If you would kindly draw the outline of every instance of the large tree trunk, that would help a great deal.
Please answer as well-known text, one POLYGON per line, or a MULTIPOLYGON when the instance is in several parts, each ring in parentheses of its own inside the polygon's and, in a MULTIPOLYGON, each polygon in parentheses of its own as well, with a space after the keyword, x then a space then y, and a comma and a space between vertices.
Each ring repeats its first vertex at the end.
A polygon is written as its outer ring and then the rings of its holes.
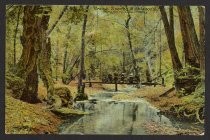
POLYGON ((193 47, 195 54, 193 55, 195 55, 197 59, 197 63, 199 64, 199 58, 200 60, 199 54, 200 46, 196 32, 194 23, 191 11, 189 6, 185 6, 181 7, 186 16, 185 17, 187 25, 187 29, 191 38, 192 44, 192 49, 193 47))
POLYGON ((182 65, 178 55, 177 50, 175 45, 174 28, 173 14, 173 10, 170 6, 170 24, 169 24, 166 12, 164 6, 160 6, 159 8, 161 13, 162 18, 165 30, 166 35, 167 37, 168 45, 169 47, 172 60, 172 61, 174 72, 176 71, 180 71, 182 69, 182 65))
POLYGON ((171 5, 169 9, 170 23, 169 22, 164 6, 160 6, 159 8, 161 13, 162 19, 164 26, 167 39, 168 43, 168 44, 170 51, 172 62, 174 74, 175 86, 178 91, 180 89, 179 86, 179 85, 177 81, 177 72, 181 71, 182 67, 181 61, 180 61, 175 44, 174 29, 174 23, 173 12, 173 8, 171 5))
POLYGON ((50 60, 51 54, 51 42, 49 37, 48 39, 45 37, 46 29, 45 32, 41 32, 43 33, 42 44, 42 48, 40 53, 39 54, 38 59, 39 73, 42 80, 44 84, 47 89, 47 96, 49 100, 51 96, 54 95, 54 82, 52 76, 52 72, 50 60))
POLYGON ((45 20, 46 19, 42 16, 37 16, 37 15, 42 13, 42 7, 38 6, 26 6, 24 7, 23 26, 23 33, 21 37, 21 42, 23 46, 22 54, 20 60, 17 65, 16 75, 23 79, 25 83, 25 85, 21 98, 22 100, 27 102, 34 103, 38 101, 37 95, 39 94, 37 92, 38 88, 38 84, 37 63, 37 58, 41 47, 40 44, 40 37, 39 30, 45 20))
POLYGON ((82 33, 81 48, 81 53, 80 70, 79 74, 78 89, 78 94, 81 94, 83 97, 84 93, 84 84, 82 82, 83 79, 85 74, 84 71, 85 70, 84 65, 84 61, 85 57, 84 59, 85 55, 84 57, 85 53, 85 34, 86 30, 87 16, 88 11, 89 7, 89 6, 90 5, 86 6, 84 16, 84 20, 82 29, 82 33))
MULTIPOLYGON (((179 75, 183 78, 179 78, 179 82, 181 86, 185 91, 184 92, 185 96, 186 94, 190 94, 195 91, 195 89, 200 80, 201 79, 197 78, 201 72, 200 73, 201 67, 203 67, 202 63, 201 65, 202 60, 204 65, 204 59, 203 59, 205 56, 203 51, 202 51, 204 46, 203 45, 201 49, 201 45, 198 41, 198 38, 196 33, 194 23, 190 9, 190 7, 188 6, 177 6, 179 15, 180 25, 182 36, 183 43, 185 56, 185 60, 186 60, 188 67, 184 68, 187 70, 181 72, 181 75, 179 75)), ((203 43, 204 39, 204 26, 202 29, 202 18, 204 17, 200 16, 200 29, 201 37, 200 37, 203 43)))
POLYGON ((195 41, 198 45, 198 42, 193 40, 197 40, 197 35, 193 35, 191 34, 196 32, 191 30, 195 30, 194 27, 195 29, 192 19, 192 17, 190 18, 187 16, 193 16, 189 12, 191 11, 187 10, 187 7, 179 6, 178 5, 178 9, 180 25, 182 35, 183 45, 184 45, 185 59, 187 64, 195 67, 199 67, 199 57, 198 50, 196 49, 195 41))

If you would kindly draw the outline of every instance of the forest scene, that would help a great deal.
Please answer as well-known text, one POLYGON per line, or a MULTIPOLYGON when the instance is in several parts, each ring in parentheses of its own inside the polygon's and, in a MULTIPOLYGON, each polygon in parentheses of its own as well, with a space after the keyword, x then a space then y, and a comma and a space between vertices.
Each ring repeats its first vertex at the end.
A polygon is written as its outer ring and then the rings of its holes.
POLYGON ((43 134, 98 135, 102 134, 109 135, 204 135, 205 113, 205 6, 142 6, 120 5, 116 6, 96 5, 6 5, 6 31, 5 62, 6 66, 5 81, 5 134, 43 134))

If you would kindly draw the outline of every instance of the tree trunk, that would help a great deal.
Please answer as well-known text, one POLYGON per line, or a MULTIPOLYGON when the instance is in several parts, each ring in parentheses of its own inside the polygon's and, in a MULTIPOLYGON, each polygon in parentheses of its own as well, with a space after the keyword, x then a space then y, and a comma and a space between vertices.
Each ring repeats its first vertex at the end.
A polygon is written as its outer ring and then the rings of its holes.
MULTIPOLYGON (((178 10, 181 30, 183 43, 184 47, 185 58, 186 62, 190 67, 185 67, 187 68, 184 72, 183 70, 180 76, 183 78, 179 78, 179 83, 182 89, 183 87, 184 91, 184 95, 190 94, 195 91, 195 89, 197 85, 200 81, 200 79, 195 77, 198 77, 200 73, 200 70, 195 68, 198 68, 202 65, 200 63, 202 54, 203 56, 205 55, 201 53, 201 47, 198 41, 197 35, 195 29, 194 23, 190 9, 190 7, 188 6, 178 6, 178 10)), ((203 35, 203 31, 201 31, 202 33, 203 35)))
MULTIPOLYGON (((21 37, 21 42, 23 46, 22 54, 20 59, 17 65, 16 75, 20 77, 24 80, 25 84, 25 85, 21 98, 21 100, 32 103, 34 103, 38 101, 37 95, 39 94, 37 92, 38 88, 38 82, 37 63, 37 59, 39 52, 41 48, 40 43, 40 27, 44 26, 43 25, 43 23, 47 22, 48 23, 49 22, 45 20, 50 17, 48 16, 37 16, 38 14, 42 14, 44 8, 39 6, 26 6, 24 7, 23 26, 23 33, 21 37)), ((48 14, 48 10, 44 13, 48 14)))
POLYGON ((197 58, 198 64, 199 62, 199 58, 200 60, 199 55, 200 46, 196 32, 194 23, 190 8, 189 6, 185 6, 183 7, 185 14, 186 12, 187 27, 189 34, 190 34, 192 43, 196 58, 197 58))
POLYGON ((64 52, 63 65, 63 74, 67 73, 66 72, 67 66, 66 67, 67 63, 67 54, 68 56, 67 51, 67 46, 66 44, 64 52))
POLYGON ((152 72, 151 68, 150 63, 148 60, 146 63, 146 76, 147 82, 152 82, 152 72))
POLYGON ((47 32, 47 36, 51 35, 50 34, 54 29, 64 14, 67 10, 68 8, 68 6, 64 6, 64 7, 60 14, 58 18, 52 26, 47 32))
MULTIPOLYGON (((184 45, 185 59, 187 64, 195 67, 199 67, 198 61, 198 57, 199 55, 195 48, 195 46, 194 42, 198 42, 197 41, 193 41, 194 39, 192 35, 192 31, 191 33, 190 30, 194 30, 195 29, 191 29, 193 28, 188 25, 191 24, 189 21, 193 23, 193 21, 187 19, 189 18, 188 16, 192 14, 187 14, 187 12, 186 7, 178 6, 178 10, 179 16, 180 26, 182 35, 183 45, 184 45)), ((198 35, 193 35, 196 36, 198 35)))
POLYGON ((203 77, 202 79, 204 79, 205 73, 205 9, 201 6, 198 7, 199 15, 199 23, 200 39, 200 72, 203 77))
MULTIPOLYGON (((145 52, 144 51, 145 55, 146 67, 146 78, 147 82, 152 82, 152 72, 151 63, 151 59, 149 53, 151 51, 147 45, 144 46, 145 52)), ((154 33, 154 47, 155 45, 155 31, 154 33)), ((145 37, 146 39, 146 36, 145 37)))
POLYGON ((16 38, 18 30, 19 23, 21 10, 22 8, 20 5, 19 8, 17 16, 17 22, 14 35, 14 49, 13 56, 14 62, 13 63, 15 67, 16 64, 16 38))
POLYGON ((159 76, 162 77, 162 26, 161 25, 162 25, 160 21, 160 35, 159 49, 159 76))
POLYGON ((64 52, 63 65, 63 72, 62 81, 65 85, 67 82, 67 61, 68 63, 67 58, 68 53, 67 50, 67 44, 66 44, 64 52))
POLYGON ((127 6, 126 5, 126 9, 128 17, 126 21, 125 26, 126 27, 128 40, 129 46, 131 52, 133 67, 134 71, 134 75, 136 78, 137 76, 139 80, 138 81, 139 85, 138 83, 139 87, 141 84, 140 79, 140 75, 139 70, 137 66, 136 60, 134 55, 133 48, 132 44, 131 37, 129 29, 129 24, 131 17, 127 6))
POLYGON ((124 50, 122 54, 123 58, 122 67, 122 72, 125 73, 126 72, 125 63, 125 53, 124 50))
POLYGON ((58 81, 58 74, 59 60, 59 41, 57 38, 57 45, 55 49, 55 52, 56 54, 54 59, 55 63, 55 67, 54 65, 55 69, 55 80, 58 81))
POLYGON ((167 39, 168 43, 168 44, 170 51, 172 62, 174 74, 175 86, 178 91, 179 89, 179 84, 177 82, 177 72, 181 71, 182 67, 181 61, 180 61, 175 44, 174 29, 174 23, 173 12, 173 8, 171 5, 169 9, 170 23, 169 23, 166 12, 164 6, 159 6, 160 11, 161 13, 162 19, 164 26, 167 39))
POLYGON ((80 60, 80 56, 73 56, 70 63, 68 63, 68 65, 66 67, 66 72, 64 73, 65 75, 66 76, 62 77, 62 82, 67 85, 68 84, 76 77, 73 77, 73 72, 74 66, 75 68, 77 64, 80 60), (72 67, 69 67, 70 66, 72 67))
POLYGON ((38 59, 38 64, 39 68, 40 76, 44 84, 47 89, 47 98, 50 99, 54 94, 54 82, 52 76, 52 72, 50 60, 51 54, 51 42, 49 37, 47 40, 46 34, 46 30, 43 30, 42 35, 43 33, 42 44, 42 48, 39 54, 38 59))
POLYGON ((47 38, 47 32, 49 20, 50 16, 48 15, 44 15, 43 18, 42 22, 42 26, 39 27, 40 37, 40 45, 41 49, 39 54, 38 55, 38 66, 40 74, 40 76, 43 82, 47 89, 47 94, 48 98, 53 95, 54 87, 54 83, 52 77, 52 72, 50 60, 51 54, 51 43, 50 38, 47 38))
POLYGON ((173 13, 173 9, 174 8, 170 7, 170 24, 169 24, 166 12, 164 6, 160 6, 159 8, 161 13, 162 18, 165 30, 166 35, 167 37, 168 45, 169 47, 172 60, 172 61, 174 72, 176 71, 180 71, 182 69, 182 65, 178 55, 177 50, 175 45, 174 28, 173 13))
POLYGON ((82 29, 82 33, 81 46, 81 53, 80 70, 79 74, 78 89, 78 93, 84 94, 84 88, 83 90, 84 86, 82 82, 82 80, 84 77, 84 68, 85 70, 84 65, 84 61, 85 57, 84 59, 85 51, 85 34, 86 30, 87 16, 88 11, 89 7, 89 6, 90 5, 86 6, 84 16, 84 20, 82 29))

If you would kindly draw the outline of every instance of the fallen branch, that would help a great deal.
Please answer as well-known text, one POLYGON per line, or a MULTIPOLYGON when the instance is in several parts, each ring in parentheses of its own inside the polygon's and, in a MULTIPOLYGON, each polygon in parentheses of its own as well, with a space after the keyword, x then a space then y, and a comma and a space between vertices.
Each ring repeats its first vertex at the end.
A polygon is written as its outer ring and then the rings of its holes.
POLYGON ((171 88, 165 92, 160 95, 159 97, 163 97, 166 96, 170 93, 176 89, 173 87, 171 88))

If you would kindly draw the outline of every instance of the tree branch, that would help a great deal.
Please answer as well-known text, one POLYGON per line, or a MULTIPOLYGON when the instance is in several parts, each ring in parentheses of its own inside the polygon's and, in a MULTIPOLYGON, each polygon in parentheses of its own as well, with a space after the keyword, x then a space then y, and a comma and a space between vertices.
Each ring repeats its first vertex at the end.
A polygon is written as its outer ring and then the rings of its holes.
POLYGON ((65 6, 59 16, 55 23, 54 23, 50 29, 50 30, 47 31, 47 35, 49 36, 49 35, 53 30, 58 23, 60 19, 61 19, 68 7, 69 6, 65 6))

